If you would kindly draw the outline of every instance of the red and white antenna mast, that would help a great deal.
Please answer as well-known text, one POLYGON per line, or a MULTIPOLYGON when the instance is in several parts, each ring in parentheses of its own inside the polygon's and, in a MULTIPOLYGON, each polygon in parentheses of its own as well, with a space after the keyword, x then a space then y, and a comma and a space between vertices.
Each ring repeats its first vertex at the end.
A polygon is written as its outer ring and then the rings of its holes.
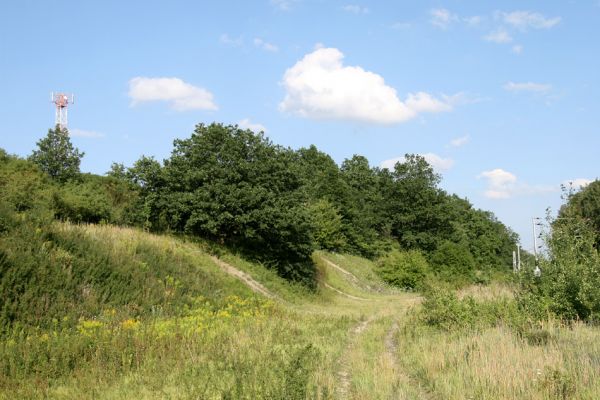
POLYGON ((68 105, 74 103, 74 94, 57 93, 51 92, 51 101, 55 104, 56 108, 55 115, 55 124, 59 126, 62 130, 67 128, 67 109, 68 105))

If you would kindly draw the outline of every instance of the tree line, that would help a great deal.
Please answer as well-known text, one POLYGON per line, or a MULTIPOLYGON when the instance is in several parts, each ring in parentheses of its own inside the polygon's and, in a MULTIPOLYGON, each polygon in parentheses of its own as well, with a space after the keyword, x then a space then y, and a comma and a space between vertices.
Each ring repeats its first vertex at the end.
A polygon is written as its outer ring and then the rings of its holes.
POLYGON ((54 188, 48 199, 53 217, 74 222, 103 222, 139 226, 154 232, 167 232, 197 236, 232 247, 276 270, 282 277, 314 284, 315 269, 310 256, 316 249, 357 254, 367 257, 384 259, 391 251, 419 253, 428 266, 428 272, 443 278, 471 281, 491 274, 510 270, 512 252, 518 240, 517 235, 495 218, 491 212, 476 209, 468 200, 446 192, 440 187, 441 177, 423 157, 409 153, 391 169, 372 167, 364 156, 355 155, 338 165, 330 156, 313 146, 296 150, 274 144, 262 134, 231 125, 199 123, 189 138, 175 140, 170 157, 161 161, 144 155, 131 166, 115 163, 105 176, 79 173, 79 162, 83 154, 71 145, 66 131, 57 127, 41 140, 27 162, 34 164, 49 176, 54 188))

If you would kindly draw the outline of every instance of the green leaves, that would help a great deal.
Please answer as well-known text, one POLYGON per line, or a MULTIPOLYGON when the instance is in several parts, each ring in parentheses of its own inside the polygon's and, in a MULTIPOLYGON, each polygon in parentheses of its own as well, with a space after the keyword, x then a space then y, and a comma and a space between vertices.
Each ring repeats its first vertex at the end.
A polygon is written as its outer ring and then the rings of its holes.
POLYGON ((67 129, 62 130, 57 124, 54 130, 50 129, 46 137, 37 142, 38 149, 33 151, 29 159, 39 166, 41 170, 48 174, 52 178, 60 182, 65 182, 78 176, 80 163, 84 153, 75 148, 70 141, 67 129))

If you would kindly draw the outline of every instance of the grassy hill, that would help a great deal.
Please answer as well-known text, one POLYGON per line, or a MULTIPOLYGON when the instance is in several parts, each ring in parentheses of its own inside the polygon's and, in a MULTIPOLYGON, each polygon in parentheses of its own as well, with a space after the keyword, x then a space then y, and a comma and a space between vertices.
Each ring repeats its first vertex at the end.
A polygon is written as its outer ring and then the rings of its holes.
MULTIPOLYGON (((357 256, 325 252, 314 252, 318 283, 316 291, 280 278, 273 270, 246 260, 226 248, 183 237, 150 234, 140 230, 106 225, 77 225, 57 222, 31 235, 41 238, 15 250, 30 253, 31 260, 46 260, 38 271, 32 268, 21 275, 20 297, 4 305, 17 319, 0 338, 0 398, 103 399, 192 399, 308 399, 435 398, 460 399, 470 396, 499 399, 595 398, 600 391, 598 331, 578 323, 567 328, 552 322, 520 332, 513 327, 513 301, 509 287, 478 287, 462 290, 461 297, 440 293, 423 297, 390 288, 379 279, 373 262, 357 256), (273 300, 252 290, 246 281, 224 270, 222 262, 268 290, 273 300), (41 306, 45 311, 27 314, 41 306)), ((14 264, 16 254, 4 250, 3 277, 14 264)))

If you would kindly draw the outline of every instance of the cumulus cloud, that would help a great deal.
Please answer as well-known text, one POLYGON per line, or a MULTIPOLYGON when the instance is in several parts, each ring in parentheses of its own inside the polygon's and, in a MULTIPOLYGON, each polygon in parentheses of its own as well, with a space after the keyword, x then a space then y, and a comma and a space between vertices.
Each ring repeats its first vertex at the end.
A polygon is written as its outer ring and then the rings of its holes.
POLYGON ((450 141, 450 145, 453 147, 460 147, 464 145, 469 142, 470 138, 469 135, 465 135, 465 136, 455 138, 450 141))
POLYGON ((517 181, 517 177, 513 174, 502 169, 498 168, 496 169, 482 172, 477 178, 481 178, 486 179, 488 184, 488 189, 484 192, 484 196, 493 199, 502 199, 511 198, 515 185, 517 181))
POLYGON ((73 129, 69 129, 69 136, 73 137, 92 138, 102 138, 106 136, 104 134, 99 132, 86 130, 75 128, 73 129))
POLYGON ((499 168, 496 169, 482 172, 477 178, 486 180, 488 187, 484 194, 485 197, 492 199, 507 199, 519 195, 534 195, 554 192, 558 191, 558 187, 554 185, 530 185, 526 183, 520 182, 514 174, 499 168))
POLYGON ((236 124, 241 128, 244 129, 248 129, 253 131, 256 132, 267 132, 267 130, 265 126, 259 123, 254 123, 249 120, 251 119, 246 118, 241 120, 236 124))
POLYGON ((585 187, 591 183, 593 182, 593 180, 585 178, 577 178, 575 179, 563 182, 564 187, 570 187, 577 190, 585 187))
POLYGON ((337 48, 317 48, 286 71, 281 83, 287 93, 279 106, 280 110, 308 118, 349 120, 372 123, 387 124, 401 123, 411 119, 423 112, 440 112, 452 110, 454 98, 449 96, 444 100, 440 100, 425 92, 410 93, 405 101, 400 100, 395 89, 387 85, 382 76, 357 66, 343 66, 344 55, 337 48))
POLYGON ((497 13, 497 18, 501 19, 504 23, 521 30, 527 30, 528 28, 539 29, 548 29, 555 26, 561 22, 561 18, 559 17, 548 18, 539 13, 528 11, 515 11, 511 12, 501 12, 497 13))
POLYGON ((459 19, 457 15, 444 8, 439 8, 435 9, 431 9, 430 12, 431 20, 430 18, 430 23, 435 26, 442 29, 446 29, 454 22, 458 21, 459 19))
MULTIPOLYGON (((432 153, 423 153, 425 154, 420 154, 436 171, 441 172, 449 170, 454 164, 454 159, 440 157, 439 155, 432 153)), ((380 167, 390 169, 388 170, 393 170, 396 163, 400 162, 401 163, 405 162, 405 157, 401 156, 387 160, 381 162, 380 167)))
POLYGON ((491 32, 487 35, 482 38, 487 41, 501 44, 505 43, 509 43, 512 42, 513 38, 512 37, 506 30, 502 29, 498 29, 496 30, 491 32))
POLYGON ((266 51, 272 52, 276 52, 279 50, 277 46, 273 44, 267 42, 259 38, 255 38, 253 42, 255 46, 260 48, 266 51))
POLYGON ((369 8, 358 5, 352 4, 348 4, 350 5, 345 5, 341 8, 345 11, 348 12, 355 14, 365 14, 369 13, 369 8))
POLYGON ((510 81, 503 86, 505 90, 513 92, 522 92, 547 93, 552 89, 552 85, 548 84, 544 84, 531 82, 525 82, 517 83, 510 81))
POLYGON ((129 90, 128 94, 131 99, 131 105, 134 106, 142 102, 163 101, 170 103, 172 109, 177 111, 198 110, 217 110, 218 108, 213 99, 213 94, 204 88, 194 86, 178 78, 168 78, 164 77, 158 78, 136 77, 129 80, 129 90))

